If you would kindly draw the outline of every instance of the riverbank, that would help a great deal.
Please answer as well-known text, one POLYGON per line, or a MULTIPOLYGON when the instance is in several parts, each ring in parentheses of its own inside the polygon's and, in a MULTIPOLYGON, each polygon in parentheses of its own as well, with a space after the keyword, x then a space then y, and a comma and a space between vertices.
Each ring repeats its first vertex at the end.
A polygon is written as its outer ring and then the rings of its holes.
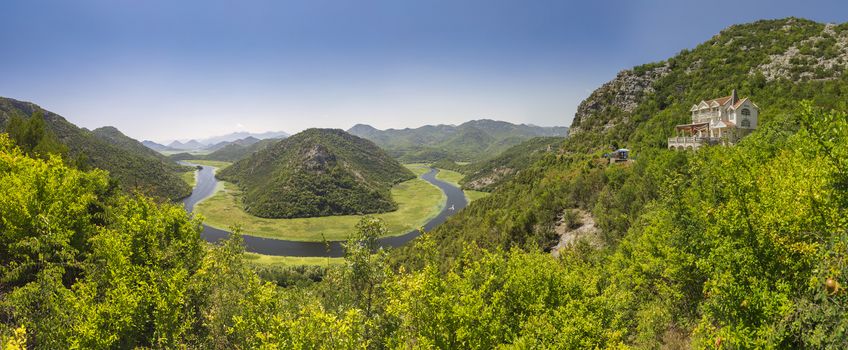
MULTIPOLYGON (((457 187, 461 187, 459 183, 462 179, 464 175, 458 172, 446 169, 438 168, 439 172, 436 177, 438 179, 444 181, 453 185, 457 187)), ((462 190, 466 198, 469 203, 479 199, 487 197, 491 193, 482 191, 470 190, 462 190)))
MULTIPOLYGON (((422 225, 399 235, 387 236, 378 239, 378 245, 385 247, 397 247, 405 244, 418 236, 424 231, 430 231, 445 221, 450 216, 465 207, 468 203, 463 193, 458 187, 436 178, 438 170, 419 164, 409 164, 410 169, 417 174, 421 174, 419 178, 436 188, 447 200, 440 203, 440 209, 435 217, 428 220, 422 225)), ((344 252, 341 243, 347 238, 346 234, 343 239, 322 241, 304 241, 268 238, 255 235, 243 230, 242 234, 246 251, 269 256, 318 257, 342 257, 344 252)), ((196 205, 201 204, 214 195, 221 185, 214 177, 215 168, 207 165, 202 167, 197 173, 197 183, 191 196, 183 200, 186 210, 192 212, 196 205)), ((227 229, 221 229, 204 224, 204 229, 201 235, 206 241, 215 242, 227 238, 230 234, 227 229)), ((345 228, 347 234, 355 226, 355 221, 345 228)), ((238 222, 230 219, 226 228, 238 222)), ((195 163, 181 162, 186 165, 198 165, 195 163)))

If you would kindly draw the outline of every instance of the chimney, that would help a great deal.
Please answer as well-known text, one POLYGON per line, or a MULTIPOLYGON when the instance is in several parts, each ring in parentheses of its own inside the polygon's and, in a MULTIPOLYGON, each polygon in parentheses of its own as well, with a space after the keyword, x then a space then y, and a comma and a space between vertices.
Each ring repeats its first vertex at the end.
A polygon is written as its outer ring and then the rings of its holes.
POLYGON ((738 99, 737 90, 735 89, 732 90, 731 101, 731 105, 735 105, 738 101, 738 99))

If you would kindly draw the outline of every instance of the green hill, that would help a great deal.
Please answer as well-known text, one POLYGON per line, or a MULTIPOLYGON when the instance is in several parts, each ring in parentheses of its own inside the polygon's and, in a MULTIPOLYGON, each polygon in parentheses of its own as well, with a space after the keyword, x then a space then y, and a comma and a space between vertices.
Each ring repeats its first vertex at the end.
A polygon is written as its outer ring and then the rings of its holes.
POLYGON ((271 218, 289 218, 385 212, 396 209, 396 204, 391 200, 390 191, 393 184, 414 178, 414 174, 390 157, 373 143, 340 130, 328 129, 309 129, 265 148, 223 170, 217 175, 220 179, 236 183, 244 192, 244 209, 254 215, 271 218))
POLYGON ((493 158, 463 166, 447 163, 443 167, 461 172, 466 175, 460 182, 464 188, 481 191, 491 191, 501 184, 515 176, 520 170, 528 167, 547 154, 556 154, 566 138, 562 137, 537 137, 523 142, 507 149, 493 158))
POLYGON ((127 191, 139 191, 160 198, 175 200, 190 195, 191 189, 180 178, 178 173, 187 169, 176 164, 154 151, 150 150, 139 142, 124 135, 114 127, 105 127, 90 131, 78 127, 53 112, 47 111, 34 104, 7 98, 0 98, 0 124, 4 130, 11 119, 16 116, 26 120, 36 112, 42 113, 47 128, 67 150, 67 158, 78 166, 100 168, 110 172, 111 177, 115 179, 121 188, 127 191))
POLYGON ((428 125, 417 128, 379 130, 367 125, 359 124, 347 130, 351 134, 371 140, 393 156, 404 162, 433 162, 442 160, 461 161, 477 161, 486 159, 528 139, 541 136, 565 136, 568 132, 566 127, 543 127, 522 124, 517 125, 506 122, 483 119, 466 122, 458 126, 448 125, 428 125))

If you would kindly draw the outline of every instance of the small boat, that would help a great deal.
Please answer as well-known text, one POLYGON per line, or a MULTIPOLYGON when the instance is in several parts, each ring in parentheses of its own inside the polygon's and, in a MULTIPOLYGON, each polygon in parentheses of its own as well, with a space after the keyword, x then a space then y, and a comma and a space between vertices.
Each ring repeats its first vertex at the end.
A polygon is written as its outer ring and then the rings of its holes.
POLYGON ((455 206, 452 204, 449 209, 449 210, 453 211, 455 210, 455 206))

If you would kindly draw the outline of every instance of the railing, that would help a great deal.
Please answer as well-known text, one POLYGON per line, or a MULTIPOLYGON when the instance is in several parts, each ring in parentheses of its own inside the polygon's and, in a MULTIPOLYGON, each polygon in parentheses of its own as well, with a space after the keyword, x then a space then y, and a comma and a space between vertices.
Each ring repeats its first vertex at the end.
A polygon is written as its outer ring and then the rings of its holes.
POLYGON ((668 147, 690 147, 697 148, 703 145, 712 144, 717 144, 721 141, 719 138, 707 137, 673 137, 668 139, 668 147))

